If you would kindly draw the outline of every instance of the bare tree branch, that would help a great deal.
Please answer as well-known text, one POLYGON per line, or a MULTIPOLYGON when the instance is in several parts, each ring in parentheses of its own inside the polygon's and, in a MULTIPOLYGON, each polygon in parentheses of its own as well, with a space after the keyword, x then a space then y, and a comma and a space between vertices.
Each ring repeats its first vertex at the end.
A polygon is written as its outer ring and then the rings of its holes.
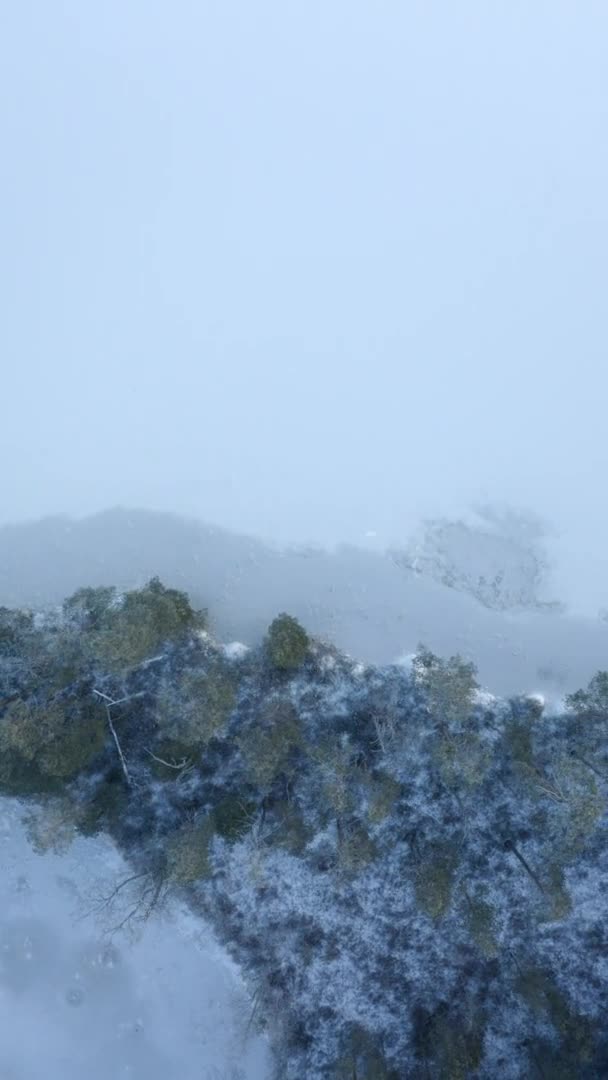
POLYGON ((545 890, 539 878, 529 865, 524 857, 512 842, 508 842, 507 850, 510 850, 515 856, 531 878, 537 886, 540 892, 544 894, 545 890))
POLYGON ((607 778, 605 773, 601 771, 583 756, 577 753, 573 753, 573 757, 578 760, 589 768, 600 778, 605 780, 607 778))
POLYGON ((111 711, 112 706, 125 702, 133 698, 143 696, 143 692, 120 699, 115 700, 94 688, 93 693, 104 700, 108 725, 117 749, 124 775, 128 785, 131 786, 132 781, 120 743, 112 720, 111 711))
POLYGON ((124 877, 109 891, 104 895, 91 898, 91 906, 79 917, 82 919, 105 914, 104 922, 109 923, 109 919, 114 919, 120 914, 121 910, 126 911, 114 925, 106 925, 106 933, 117 933, 130 925, 146 922, 162 900, 163 888, 167 894, 170 886, 166 873, 161 870, 157 872, 153 869, 147 869, 124 877), (122 906, 123 896, 125 907, 122 906))
POLYGON ((181 762, 170 762, 157 756, 147 748, 143 750, 152 758, 159 763, 169 768, 179 770, 183 770, 191 766, 191 760, 184 757, 181 762))

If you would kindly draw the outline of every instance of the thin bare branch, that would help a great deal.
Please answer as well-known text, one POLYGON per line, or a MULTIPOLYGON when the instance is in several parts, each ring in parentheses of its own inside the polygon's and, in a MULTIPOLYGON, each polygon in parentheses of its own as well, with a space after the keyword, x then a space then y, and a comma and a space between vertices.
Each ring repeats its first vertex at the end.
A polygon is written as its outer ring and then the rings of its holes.
POLYGON ((114 699, 108 695, 94 688, 93 692, 96 696, 101 697, 111 705, 116 705, 124 703, 128 701, 144 697, 146 695, 146 691, 141 691, 131 695, 128 695, 119 699, 114 699))
POLYGON ((115 702, 111 697, 96 689, 93 689, 93 694, 99 697, 112 704, 115 702))
POLYGON ((123 698, 117 701, 100 691, 94 688, 93 693, 104 700, 108 725, 114 741, 119 757, 124 775, 128 785, 132 786, 132 781, 122 749, 112 720, 111 711, 111 707, 136 697, 142 697, 142 693, 123 698))
POLYGON ((129 876, 121 881, 108 895, 101 898, 101 901, 97 910, 102 910, 111 904, 113 900, 120 891, 129 884, 146 876, 150 871, 143 871, 129 876))
POLYGON ((182 770, 191 765, 191 760, 187 758, 183 758, 181 762, 170 762, 157 756, 147 748, 144 748, 145 752, 152 758, 159 763, 171 769, 182 770))
POLYGON ((115 700, 110 703, 113 705, 117 705, 122 704, 129 701, 142 698, 146 695, 146 691, 141 691, 134 694, 126 696, 120 699, 115 700))
POLYGON ((529 865, 523 855, 518 850, 511 842, 509 850, 511 850, 531 878, 537 886, 540 892, 544 894, 545 890, 539 878, 529 865))
POLYGON ((567 803, 567 799, 557 786, 554 788, 545 783, 537 783, 538 788, 555 801, 559 803, 567 803))
POLYGON ((600 778, 605 780, 607 778, 606 774, 599 770, 596 766, 581 755, 576 753, 572 755, 578 760, 589 768, 600 778))
POLYGON ((128 785, 131 785, 131 778, 120 744, 116 731, 113 724, 109 705, 106 705, 106 712, 108 724, 115 743, 125 777, 128 785))
POLYGON ((255 991, 252 1000, 252 1007, 248 1023, 246 1029, 244 1039, 246 1041, 249 1035, 258 1009, 260 993, 259 986, 255 991))

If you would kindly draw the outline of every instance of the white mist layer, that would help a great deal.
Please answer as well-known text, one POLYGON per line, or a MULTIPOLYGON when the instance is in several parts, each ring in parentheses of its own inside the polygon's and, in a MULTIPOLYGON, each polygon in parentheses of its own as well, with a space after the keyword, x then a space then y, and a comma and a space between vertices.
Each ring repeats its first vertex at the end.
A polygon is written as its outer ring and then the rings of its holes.
POLYGON ((138 937, 110 933, 102 918, 90 912, 96 895, 105 894, 130 872, 109 840, 78 838, 66 854, 38 854, 30 847, 21 820, 23 809, 16 799, 0 800, 0 1080, 146 1080, 267 1080, 270 1074, 270 1055, 266 1040, 250 1030, 251 1004, 234 966, 202 923, 177 905, 147 921, 138 937))

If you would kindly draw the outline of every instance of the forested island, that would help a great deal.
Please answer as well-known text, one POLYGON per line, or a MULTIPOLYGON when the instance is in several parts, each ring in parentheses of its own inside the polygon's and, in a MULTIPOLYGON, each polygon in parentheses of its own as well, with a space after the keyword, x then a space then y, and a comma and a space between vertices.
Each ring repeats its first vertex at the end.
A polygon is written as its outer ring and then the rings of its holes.
POLYGON ((0 608, 0 792, 23 799, 32 842, 40 850, 65 846, 77 835, 109 834, 130 863, 130 872, 103 901, 115 930, 148 919, 169 895, 180 894, 211 925, 243 970, 254 1001, 251 1023, 270 1032, 280 1078, 343 1080, 593 1078, 608 1074, 608 960, 606 802, 608 771, 608 672, 599 671, 587 688, 570 695, 560 715, 547 710, 539 697, 494 698, 479 687, 474 665, 458 656, 440 657, 421 645, 408 664, 366 666, 306 632, 290 614, 279 613, 256 649, 214 639, 207 612, 196 610, 188 596, 153 579, 140 589, 82 588, 49 612, 0 608))

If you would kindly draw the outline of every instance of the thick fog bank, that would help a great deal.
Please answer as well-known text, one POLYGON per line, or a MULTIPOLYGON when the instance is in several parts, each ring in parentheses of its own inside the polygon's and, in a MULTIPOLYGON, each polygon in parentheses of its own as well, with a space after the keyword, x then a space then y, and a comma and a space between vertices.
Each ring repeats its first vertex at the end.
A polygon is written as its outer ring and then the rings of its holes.
POLYGON ((141 511, 115 510, 80 520, 59 517, 0 529, 0 604, 37 608, 58 603, 83 584, 135 587, 157 574, 165 583, 187 590, 197 604, 208 607, 216 634, 225 640, 239 639, 250 645, 260 640, 273 617, 284 609, 299 618, 311 633, 327 638, 365 662, 388 663, 414 650, 421 641, 442 656, 459 651, 477 664, 481 682, 498 694, 536 691, 558 697, 588 683, 595 671, 606 666, 608 654, 608 622, 555 612, 515 613, 489 609, 461 591, 399 567, 382 553, 347 546, 328 552, 319 548, 275 549, 258 540, 173 515, 141 511))
POLYGON ((112 931, 102 911, 95 915, 100 900, 130 873, 110 841, 78 838, 65 854, 38 854, 32 849, 21 821, 23 808, 16 800, 1 798, 0 807, 0 1080, 159 1080, 266 1080, 271 1071, 266 1041, 246 1029, 252 1008, 234 967, 200 922, 176 907, 150 920, 137 940, 112 931))

